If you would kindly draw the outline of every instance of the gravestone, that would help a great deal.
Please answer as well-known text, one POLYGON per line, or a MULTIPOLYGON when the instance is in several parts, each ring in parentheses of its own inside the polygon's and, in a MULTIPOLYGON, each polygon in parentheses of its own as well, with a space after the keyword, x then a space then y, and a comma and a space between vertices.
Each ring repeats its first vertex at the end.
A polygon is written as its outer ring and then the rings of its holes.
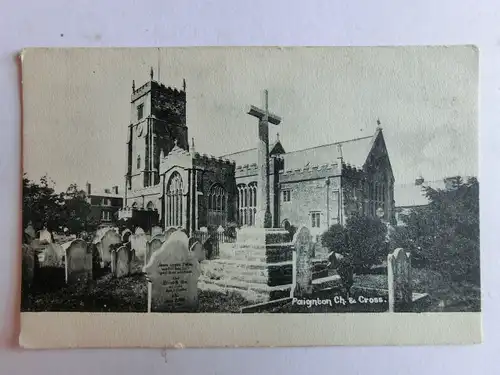
POLYGON ((40 235, 39 236, 40 242, 50 243, 54 242, 52 240, 52 234, 45 228, 40 231, 40 235))
POLYGON ((114 275, 118 278, 123 277, 130 275, 131 271, 132 251, 125 246, 121 246, 115 251, 114 251, 116 259, 116 263, 114 275))
POLYGON ((27 244, 23 244, 22 247, 22 289, 30 289, 33 284, 34 277, 35 271, 35 252, 33 248, 27 244))
POLYGON ((390 312, 399 312, 410 311, 411 309, 413 293, 412 286, 411 263, 411 254, 406 252, 402 248, 398 248, 393 253, 389 254, 387 259, 388 279, 389 309, 390 312))
POLYGON ((205 260, 205 252, 202 245, 197 241, 196 241, 190 246, 190 250, 191 252, 199 262, 201 262, 205 260))
POLYGON ((110 247, 109 252, 110 250, 110 259, 111 257, 110 264, 110 269, 113 276, 116 276, 117 256, 117 250, 123 245, 119 244, 111 244, 110 247))
POLYGON ((177 231, 177 228, 175 227, 169 227, 165 230, 164 235, 165 241, 168 240, 168 239, 173 233, 177 231))
POLYGON ((92 248, 88 246, 86 242, 80 239, 76 239, 70 243, 66 250, 65 260, 65 270, 66 282, 67 284, 86 283, 92 279, 92 248))
POLYGON ((296 272, 295 271, 296 277, 295 283, 294 296, 300 296, 312 294, 312 285, 313 271, 312 267, 313 247, 312 238, 309 229, 305 227, 301 227, 295 234, 292 242, 295 254, 296 272))
POLYGON ((153 237, 158 234, 162 234, 163 232, 162 228, 158 226, 153 226, 151 230, 151 237, 153 237))
POLYGON ((30 237, 30 241, 34 240, 36 236, 36 233, 32 225, 30 223, 23 232, 25 233, 30 237))
POLYGON ((147 244, 148 239, 142 228, 137 228, 141 230, 136 230, 136 234, 131 235, 130 239, 131 249, 134 250, 136 255, 139 259, 144 260, 146 256, 147 244))
MULTIPOLYGON (((47 267, 62 267, 64 262, 63 257, 65 258, 65 248, 60 245, 52 243, 48 243, 44 248, 38 255, 38 259, 40 266, 44 268, 47 267)), ((70 246, 67 242, 66 247, 70 246)))
POLYGON ((127 229, 122 232, 121 237, 122 243, 126 243, 129 242, 130 237, 132 234, 133 233, 129 230, 127 229))
POLYGON ((153 238, 147 244, 147 248, 146 252, 145 261, 144 265, 148 265, 147 264, 151 258, 152 254, 156 251, 159 250, 164 242, 162 239, 164 238, 162 237, 157 236, 153 238))
POLYGON ((190 251, 188 247, 188 238, 186 234, 181 231, 176 231, 169 238, 160 249, 153 253, 149 262, 144 268, 148 282, 148 312, 184 312, 196 310, 198 303, 198 279, 200 275, 200 267, 198 261, 190 251))
POLYGON ((203 243, 203 248, 207 258, 212 260, 215 256, 217 242, 213 237, 211 234, 203 243))
POLYGON ((101 260, 105 266, 111 264, 111 259, 110 246, 114 244, 121 244, 121 237, 116 231, 112 229, 108 229, 103 235, 101 241, 100 241, 102 245, 100 249, 101 251, 101 260))

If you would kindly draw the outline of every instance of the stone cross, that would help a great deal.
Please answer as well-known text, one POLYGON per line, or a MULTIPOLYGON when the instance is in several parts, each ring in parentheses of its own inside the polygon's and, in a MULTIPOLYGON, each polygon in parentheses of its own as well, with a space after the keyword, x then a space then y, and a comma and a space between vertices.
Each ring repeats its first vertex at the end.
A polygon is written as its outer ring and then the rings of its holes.
POLYGON ((269 123, 276 125, 280 124, 281 118, 276 115, 269 113, 268 104, 268 91, 264 90, 264 110, 252 105, 249 110, 248 114, 259 119, 258 138, 258 143, 257 147, 258 153, 258 170, 259 168, 257 191, 257 212, 255 220, 255 227, 268 228, 272 227, 272 221, 270 207, 270 191, 269 168, 269 123))

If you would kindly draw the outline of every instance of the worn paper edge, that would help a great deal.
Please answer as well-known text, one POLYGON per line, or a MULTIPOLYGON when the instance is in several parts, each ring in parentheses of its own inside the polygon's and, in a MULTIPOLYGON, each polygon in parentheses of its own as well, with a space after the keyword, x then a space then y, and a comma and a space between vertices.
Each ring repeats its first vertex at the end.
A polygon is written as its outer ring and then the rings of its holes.
POLYGON ((20 346, 27 349, 96 348, 151 348, 250 347, 285 347, 375 345, 427 345, 476 344, 482 342, 482 324, 481 313, 374 313, 352 314, 176 314, 107 313, 24 312, 21 316, 20 346))

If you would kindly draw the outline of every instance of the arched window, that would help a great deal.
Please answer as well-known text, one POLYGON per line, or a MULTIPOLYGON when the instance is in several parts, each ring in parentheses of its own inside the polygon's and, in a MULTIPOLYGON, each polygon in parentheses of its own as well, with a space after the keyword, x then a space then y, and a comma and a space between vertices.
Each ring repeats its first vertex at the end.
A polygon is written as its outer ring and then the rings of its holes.
POLYGON ((132 208, 137 208, 138 207, 138 203, 136 202, 135 201, 132 205, 132 208))
POLYGON ((210 190, 208 196, 208 221, 209 225, 214 226, 225 226, 227 219, 227 200, 228 198, 226 190, 219 184, 214 184, 210 190))
POLYGON ((149 210, 151 211, 155 210, 155 206, 153 202, 151 201, 149 201, 146 207, 148 211, 149 210))
POLYGON ((166 226, 183 226, 184 221, 183 218, 183 182, 181 177, 179 173, 174 172, 171 176, 167 185, 166 202, 166 226))
POLYGON ((252 226, 255 225, 255 220, 257 201, 257 183, 252 181, 249 185, 241 184, 237 185, 238 196, 237 200, 238 204, 237 211, 238 209, 238 220, 240 225, 248 225, 252 226))

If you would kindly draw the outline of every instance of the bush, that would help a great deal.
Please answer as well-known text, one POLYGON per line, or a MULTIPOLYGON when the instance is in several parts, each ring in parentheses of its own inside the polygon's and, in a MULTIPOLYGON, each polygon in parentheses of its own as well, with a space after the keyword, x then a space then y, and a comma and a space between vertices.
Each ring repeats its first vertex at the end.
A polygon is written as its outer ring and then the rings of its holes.
POLYGON ((357 272, 361 272, 367 269, 371 266, 379 263, 385 259, 388 251, 386 240, 387 227, 378 219, 374 219, 369 217, 356 215, 348 219, 345 227, 338 225, 331 226, 321 237, 322 245, 335 253, 341 254, 342 258, 338 260, 337 270, 347 294, 349 292, 353 282, 353 274, 357 272))
POLYGON ((403 216, 405 226, 397 230, 393 241, 395 247, 402 247, 411 251, 414 265, 425 265, 439 272, 446 278, 452 281, 467 281, 479 286, 480 282, 479 209, 479 184, 476 178, 472 178, 465 182, 458 176, 452 189, 434 189, 427 187, 424 191, 430 202, 427 206, 413 209, 407 215, 403 216))

